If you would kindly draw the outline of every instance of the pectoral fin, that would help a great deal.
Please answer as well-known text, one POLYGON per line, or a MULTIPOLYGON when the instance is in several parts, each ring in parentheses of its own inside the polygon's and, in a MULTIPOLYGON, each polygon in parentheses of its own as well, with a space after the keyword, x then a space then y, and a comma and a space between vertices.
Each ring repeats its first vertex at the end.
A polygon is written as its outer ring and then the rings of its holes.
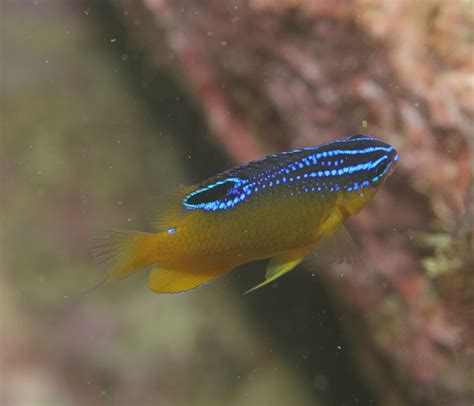
POLYGON ((267 267, 265 276, 265 280, 261 283, 247 291, 243 294, 247 294, 272 282, 286 273, 290 271, 300 263, 308 251, 308 248, 304 248, 291 251, 279 256, 272 258, 267 267))
POLYGON ((344 225, 340 224, 335 230, 321 238, 312 251, 308 258, 309 261, 321 266, 326 266, 332 263, 338 264, 347 263, 355 263, 359 261, 360 257, 358 249, 349 232, 344 225))

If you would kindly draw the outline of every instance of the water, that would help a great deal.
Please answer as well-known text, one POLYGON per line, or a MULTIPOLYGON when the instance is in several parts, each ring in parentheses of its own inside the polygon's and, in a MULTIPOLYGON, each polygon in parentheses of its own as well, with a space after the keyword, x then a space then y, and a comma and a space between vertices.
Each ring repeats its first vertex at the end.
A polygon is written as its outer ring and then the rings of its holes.
MULTIPOLYGON (((165 64, 156 66, 136 39, 129 36, 123 17, 107 2, 5 2, 2 32, 2 135, 0 157, 2 164, 0 200, 2 204, 0 297, 2 377, 0 403, 8 405, 50 404, 136 405, 141 404, 188 405, 333 405, 374 404, 380 397, 359 365, 376 361, 363 351, 373 345, 363 333, 367 328, 355 309, 337 299, 344 295, 329 288, 328 279, 301 267, 266 288, 244 297, 241 293, 262 280, 265 261, 248 264, 215 283, 188 294, 159 296, 149 292, 145 273, 83 295, 103 280, 103 275, 89 254, 89 240, 96 232, 109 227, 149 230, 154 207, 152 198, 206 178, 233 164, 209 131, 200 106, 165 64)), ((375 317, 390 316, 400 304, 395 297, 387 296, 375 317)), ((451 341, 451 332, 439 333, 434 324, 442 346, 451 341)), ((333 276, 346 281, 349 270, 344 268, 333 276)), ((375 287, 383 294, 390 290, 385 280, 375 287)), ((223 49, 233 44, 217 38, 223 49)), ((418 244, 416 238, 410 235, 409 244, 418 244)), ((214 29, 209 29, 209 39, 216 36, 214 29)), ((393 233, 402 235, 403 225, 393 233)), ((371 121, 362 120, 364 129, 371 121)))

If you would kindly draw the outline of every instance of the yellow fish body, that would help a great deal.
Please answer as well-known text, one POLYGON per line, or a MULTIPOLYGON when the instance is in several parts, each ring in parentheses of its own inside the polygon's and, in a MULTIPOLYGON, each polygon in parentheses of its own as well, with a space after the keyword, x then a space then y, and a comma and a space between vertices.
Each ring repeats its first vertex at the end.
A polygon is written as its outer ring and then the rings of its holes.
POLYGON ((267 268, 265 281, 251 290, 261 287, 294 268, 311 251, 319 248, 318 254, 339 262, 350 253, 339 252, 350 248, 351 240, 342 224, 347 217, 358 213, 372 197, 386 178, 395 168, 398 156, 394 148, 380 140, 362 135, 324 144, 319 146, 280 153, 230 169, 198 185, 188 187, 164 200, 156 221, 157 233, 145 233, 130 231, 112 231, 105 234, 97 243, 95 255, 110 268, 106 281, 114 281, 149 266, 155 266, 149 278, 149 287, 157 293, 171 293, 187 291, 206 283, 244 263, 265 258, 272 258, 267 268))

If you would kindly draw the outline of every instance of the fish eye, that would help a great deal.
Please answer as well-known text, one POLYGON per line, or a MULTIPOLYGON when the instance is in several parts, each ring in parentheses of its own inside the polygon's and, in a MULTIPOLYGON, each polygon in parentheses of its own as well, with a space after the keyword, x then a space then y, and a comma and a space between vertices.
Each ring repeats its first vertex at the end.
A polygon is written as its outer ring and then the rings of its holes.
POLYGON ((387 156, 387 159, 385 159, 381 160, 373 170, 374 170, 374 172, 377 176, 381 176, 386 172, 387 166, 388 166, 390 162, 387 156))

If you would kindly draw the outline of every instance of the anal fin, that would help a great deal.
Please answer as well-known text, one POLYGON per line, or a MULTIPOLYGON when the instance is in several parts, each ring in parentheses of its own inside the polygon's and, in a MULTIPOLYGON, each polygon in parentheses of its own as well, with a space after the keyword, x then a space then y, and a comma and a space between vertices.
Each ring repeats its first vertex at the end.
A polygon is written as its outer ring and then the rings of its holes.
POLYGON ((279 256, 273 257, 269 263, 265 275, 265 280, 261 283, 245 292, 244 294, 246 294, 256 290, 272 282, 286 273, 290 271, 296 267, 302 260, 308 251, 308 247, 293 250, 279 256))
POLYGON ((193 269, 188 270, 172 269, 157 267, 150 273, 148 286, 153 291, 157 293, 173 293, 186 292, 206 284, 214 280, 232 269, 228 267, 222 267, 205 269, 201 270, 193 269))

